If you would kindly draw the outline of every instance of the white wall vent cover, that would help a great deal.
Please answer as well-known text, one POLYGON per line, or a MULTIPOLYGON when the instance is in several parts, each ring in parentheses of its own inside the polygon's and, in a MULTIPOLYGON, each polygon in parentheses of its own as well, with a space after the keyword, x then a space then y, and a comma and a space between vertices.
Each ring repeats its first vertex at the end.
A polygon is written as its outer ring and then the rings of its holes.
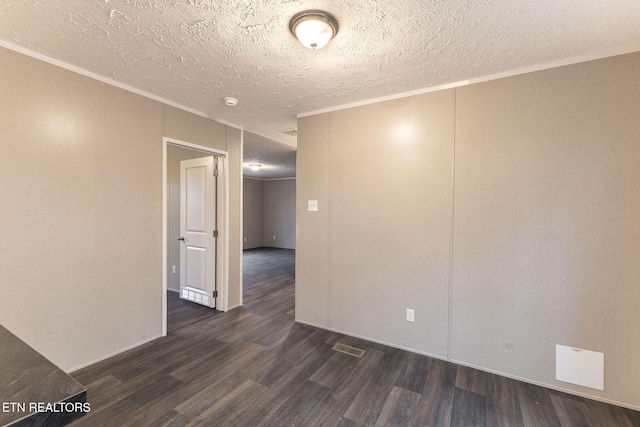
POLYGON ((597 352, 571 347, 556 345, 556 378, 557 380, 600 390, 604 390, 604 354, 597 352))

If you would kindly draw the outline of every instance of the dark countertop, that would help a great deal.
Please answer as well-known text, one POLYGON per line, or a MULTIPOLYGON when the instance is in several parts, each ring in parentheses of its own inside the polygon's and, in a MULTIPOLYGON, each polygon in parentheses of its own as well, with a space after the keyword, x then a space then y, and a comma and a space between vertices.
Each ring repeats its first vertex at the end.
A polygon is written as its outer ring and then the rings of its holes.
POLYGON ((71 377, 6 329, 0 325, 0 426, 43 426, 52 427, 63 426, 84 415, 87 408, 86 399, 86 388, 71 377))

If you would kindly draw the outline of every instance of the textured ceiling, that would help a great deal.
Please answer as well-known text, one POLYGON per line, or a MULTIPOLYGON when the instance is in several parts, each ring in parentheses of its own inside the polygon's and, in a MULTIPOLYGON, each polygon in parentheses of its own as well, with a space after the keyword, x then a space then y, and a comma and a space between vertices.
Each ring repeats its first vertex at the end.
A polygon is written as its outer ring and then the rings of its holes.
POLYGON ((274 179, 296 177, 296 149, 287 145, 271 141, 246 131, 243 138, 244 144, 243 176, 261 179, 274 179), (257 171, 251 170, 248 165, 253 163, 260 164, 261 168, 257 171))
POLYGON ((603 52, 640 49, 640 0, 317 0, 54 0, 0 0, 0 39, 198 111, 211 118, 239 125, 257 134, 295 146, 296 138, 280 132, 295 127, 298 114, 519 69, 603 52), (325 48, 315 52, 302 47, 288 32, 288 21, 296 12, 317 7, 333 13, 340 23, 339 35, 325 48), (238 107, 226 107, 222 99, 227 95, 239 99, 238 107))

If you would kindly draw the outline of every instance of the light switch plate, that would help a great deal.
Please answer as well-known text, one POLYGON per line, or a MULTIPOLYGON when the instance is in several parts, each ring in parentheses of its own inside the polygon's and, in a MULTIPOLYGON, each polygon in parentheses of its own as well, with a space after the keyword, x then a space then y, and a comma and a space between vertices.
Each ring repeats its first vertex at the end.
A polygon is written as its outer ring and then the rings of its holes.
POLYGON ((412 309, 407 309, 406 312, 406 321, 409 322, 415 322, 415 311, 412 309))

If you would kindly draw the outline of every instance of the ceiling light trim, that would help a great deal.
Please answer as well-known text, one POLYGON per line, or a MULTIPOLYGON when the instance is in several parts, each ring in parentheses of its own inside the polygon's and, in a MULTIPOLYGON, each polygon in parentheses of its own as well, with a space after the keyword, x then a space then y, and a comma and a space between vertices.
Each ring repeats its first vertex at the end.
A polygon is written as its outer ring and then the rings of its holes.
POLYGON ((339 29, 339 25, 337 20, 333 15, 328 12, 316 9, 310 9, 298 13, 291 18, 289 24, 290 31, 299 41, 304 46, 312 50, 320 49, 327 45, 331 39, 335 37, 339 29))

